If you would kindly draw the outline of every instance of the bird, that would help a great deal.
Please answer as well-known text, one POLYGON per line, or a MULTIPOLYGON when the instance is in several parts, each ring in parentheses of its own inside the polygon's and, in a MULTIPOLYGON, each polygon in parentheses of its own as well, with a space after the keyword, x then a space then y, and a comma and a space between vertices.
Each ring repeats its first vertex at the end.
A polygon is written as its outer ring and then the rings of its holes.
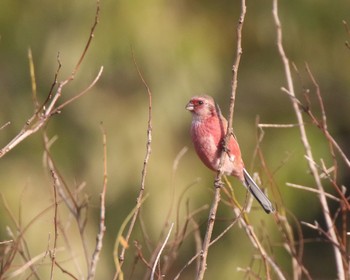
POLYGON ((224 162, 222 168, 223 174, 235 177, 240 180, 260 204, 267 214, 275 211, 271 202, 249 174, 245 168, 238 142, 233 132, 229 137, 227 147, 224 150, 224 140, 227 130, 227 121, 221 113, 220 108, 211 96, 204 95, 202 96, 195 96, 190 99, 185 108, 192 113, 192 120, 190 132, 195 151, 205 166, 214 171, 218 171, 219 169, 221 154, 223 149, 225 153, 224 162))

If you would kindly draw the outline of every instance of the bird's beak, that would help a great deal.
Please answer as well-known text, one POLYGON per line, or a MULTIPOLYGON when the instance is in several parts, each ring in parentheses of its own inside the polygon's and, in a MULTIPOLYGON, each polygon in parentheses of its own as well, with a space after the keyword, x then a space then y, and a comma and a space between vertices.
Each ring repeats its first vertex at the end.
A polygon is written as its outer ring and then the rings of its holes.
POLYGON ((193 111, 194 109, 194 107, 192 103, 190 101, 186 106, 185 108, 190 111, 193 111))

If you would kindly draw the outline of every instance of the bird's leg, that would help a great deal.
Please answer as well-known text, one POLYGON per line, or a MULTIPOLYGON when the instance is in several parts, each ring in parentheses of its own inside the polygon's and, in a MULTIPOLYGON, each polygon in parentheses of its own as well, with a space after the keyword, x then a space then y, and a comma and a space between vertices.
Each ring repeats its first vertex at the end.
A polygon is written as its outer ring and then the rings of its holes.
POLYGON ((228 154, 230 153, 230 151, 225 142, 225 138, 224 137, 221 141, 220 145, 222 150, 223 151, 228 154))
POLYGON ((222 151, 223 151, 227 154, 228 158, 231 162, 234 162, 235 158, 235 157, 228 147, 225 144, 225 139, 222 139, 221 143, 222 151))

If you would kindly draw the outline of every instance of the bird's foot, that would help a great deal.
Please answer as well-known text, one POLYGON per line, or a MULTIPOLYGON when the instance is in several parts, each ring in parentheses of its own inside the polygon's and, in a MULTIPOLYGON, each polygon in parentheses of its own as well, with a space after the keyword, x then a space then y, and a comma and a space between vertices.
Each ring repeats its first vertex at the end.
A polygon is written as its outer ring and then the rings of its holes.
POLYGON ((225 139, 222 139, 221 141, 221 145, 222 149, 225 153, 229 153, 230 151, 225 142, 225 139))
POLYGON ((221 178, 217 178, 216 177, 215 182, 214 184, 216 188, 220 188, 224 186, 224 184, 221 180, 221 178))

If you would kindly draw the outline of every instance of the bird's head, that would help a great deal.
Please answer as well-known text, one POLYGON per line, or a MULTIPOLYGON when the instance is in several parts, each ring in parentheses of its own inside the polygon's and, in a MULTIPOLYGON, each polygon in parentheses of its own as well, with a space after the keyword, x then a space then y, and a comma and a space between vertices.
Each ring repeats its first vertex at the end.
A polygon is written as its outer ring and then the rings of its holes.
POLYGON ((201 119, 217 115, 219 115, 218 109, 213 98, 209 96, 195 96, 190 99, 190 100, 186 106, 186 109, 190 111, 193 115, 193 117, 199 118, 201 119))

